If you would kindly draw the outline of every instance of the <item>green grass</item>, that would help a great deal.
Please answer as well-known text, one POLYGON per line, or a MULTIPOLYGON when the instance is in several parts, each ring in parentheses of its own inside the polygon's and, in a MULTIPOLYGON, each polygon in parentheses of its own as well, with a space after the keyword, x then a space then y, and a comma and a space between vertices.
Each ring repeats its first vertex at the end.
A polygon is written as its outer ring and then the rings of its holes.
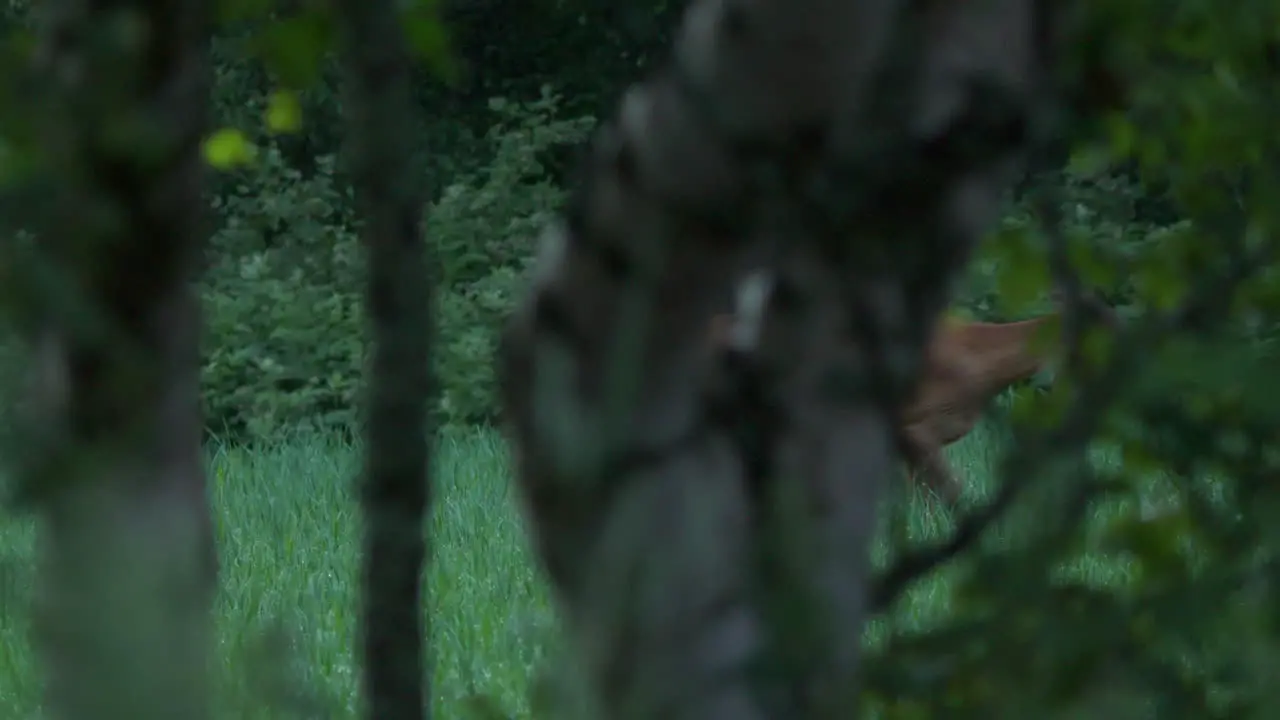
MULTIPOLYGON (((338 717, 354 717, 357 683, 354 650, 357 624, 358 514, 351 486, 360 459, 355 449, 317 441, 256 453, 236 449, 212 452, 211 463, 223 572, 216 610, 219 663, 229 717, 244 717, 290 675, 338 717)), ((475 691, 493 697, 508 711, 524 714, 531 677, 554 637, 554 618, 546 589, 533 568, 506 471, 505 449, 496 434, 481 431, 453 434, 442 441, 435 472, 439 490, 433 528, 434 559, 429 576, 430 606, 427 611, 436 663, 434 690, 439 717, 460 717, 463 700, 475 691)), ((29 521, 6 518, 0 526, 0 566, 11 569, 0 578, 4 612, 0 617, 0 718, 37 717, 39 681, 28 640, 27 608, 31 584, 32 528, 29 521)), ((978 492, 984 492, 993 458, 992 442, 981 430, 950 450, 955 470, 978 492)), ((909 621, 926 623, 946 613, 943 579, 918 587, 901 609, 909 621)), ((920 497, 911 505, 911 536, 929 536, 944 528, 947 521, 920 497)))

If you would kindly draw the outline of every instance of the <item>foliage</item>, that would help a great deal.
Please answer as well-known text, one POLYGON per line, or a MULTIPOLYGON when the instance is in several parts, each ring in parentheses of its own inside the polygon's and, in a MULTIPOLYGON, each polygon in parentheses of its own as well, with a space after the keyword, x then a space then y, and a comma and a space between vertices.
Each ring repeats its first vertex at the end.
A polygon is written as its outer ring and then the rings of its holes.
MULTIPOLYGON (((1025 196, 1011 202, 1000 226, 991 233, 971 267, 956 299, 956 305, 967 310, 978 320, 1003 321, 1046 310, 1045 291, 1049 283, 1046 267, 1036 249, 1047 241, 1032 206, 1032 197, 1025 196)), ((1051 192, 1060 206, 1062 231, 1089 251, 1134 256, 1167 229, 1162 218, 1154 218, 1143 212, 1144 191, 1138 182, 1118 172, 1100 172, 1090 176, 1064 169, 1037 178, 1033 192, 1051 192)), ((1108 283, 1095 286, 1113 305, 1124 306, 1134 302, 1134 288, 1125 278, 1108 278, 1108 283)))
MULTIPOLYGON (((896 545, 891 556, 926 560, 910 576, 916 583, 948 578, 940 616, 927 623, 893 622, 892 590, 911 585, 889 569, 880 586, 886 630, 875 643, 865 706, 878 717, 1029 716, 1087 710, 1105 716, 1224 717, 1280 707, 1267 675, 1280 659, 1276 633, 1275 447, 1280 391, 1274 371, 1280 332, 1280 273, 1274 259, 1277 150, 1273 139, 1276 7, 1254 1, 1233 13, 1199 0, 1134 1, 1097 9, 1095 44, 1110 53, 1129 90, 1123 111, 1103 119, 1069 164, 1036 177, 983 248, 958 293, 957 305, 979 319, 1010 319, 1035 311, 1052 279, 1047 241, 1065 237, 1076 271, 1133 322, 1129 341, 1093 338, 1093 369, 1067 373, 1053 394, 1020 397, 1012 410, 1020 420, 1001 486, 1026 522, 1012 522, 1001 489, 952 536, 896 545), (1092 584, 1071 569, 1102 556, 1118 563, 1123 583, 1092 584), (1237 251, 1249 254, 1252 276, 1236 285, 1207 285, 1237 251), (1094 449, 1117 461, 1099 469, 1077 453, 1098 428, 1094 449), (1057 219, 1047 231, 1036 199, 1047 196, 1057 219)), ((428 213, 427 236, 438 264, 440 423, 485 423, 496 413, 491 362, 496 330, 520 285, 535 235, 564 197, 548 154, 585 139, 591 118, 561 119, 604 108, 662 44, 678 3, 604 5, 561 3, 482 3, 452 11, 466 70, 456 90, 423 76, 420 103, 429 111, 414 158, 438 192, 428 213), (544 97, 531 103, 488 101, 491 94, 527 99, 541 88, 544 97)), ((334 63, 318 58, 318 84, 298 91, 301 132, 272 138, 264 126, 278 74, 245 53, 256 28, 244 23, 224 28, 215 39, 214 124, 237 129, 259 149, 255 161, 215 177, 210 195, 217 223, 202 288, 206 314, 203 392, 210 431, 230 439, 253 442, 304 429, 345 430, 354 424, 365 363, 363 262, 348 179, 340 161, 340 107, 334 63)), ((10 2, 0 13, 6 27, 27 22, 25 2, 10 2)), ((242 145, 225 143, 226 156, 242 159, 242 145)))
POLYGON ((1017 303, 1073 276, 1127 307, 1125 327, 1116 336, 1094 330, 1080 337, 1084 358, 1045 396, 1019 398, 1013 448, 1004 458, 1000 492, 962 520, 953 538, 923 548, 902 542, 895 550, 899 562, 876 587, 876 604, 887 613, 907 586, 941 574, 955 582, 948 616, 933 624, 897 627, 874 650, 864 702, 871 715, 888 718, 985 716, 1266 717, 1280 708, 1272 677, 1280 656, 1280 630, 1275 621, 1277 565, 1275 429, 1280 420, 1273 337, 1279 327, 1276 196, 1280 151, 1268 126, 1277 108, 1272 85, 1276 8, 1251 4, 1251 12, 1227 13, 1198 0, 1184 0, 1171 6, 1144 2, 1098 6, 1099 35, 1129 87, 1124 108, 1088 129, 1051 204, 1028 199, 1049 228, 1015 212, 985 247, 977 299, 1017 303), (1123 582, 1098 584, 1077 572, 1081 564, 1101 556, 1117 564, 1123 582), (1066 258, 1054 257, 1053 244, 1065 247, 1066 258), (1099 465, 1098 454, 1119 461, 1099 465))
POLYGON ((588 117, 559 122, 550 118, 556 102, 547 95, 523 109, 498 100, 491 105, 502 121, 490 134, 497 151, 494 161, 484 172, 467 174, 465 181, 451 186, 432 210, 428 236, 441 261, 440 286, 446 289, 440 301, 441 348, 438 370, 442 385, 442 420, 471 423, 496 419, 496 389, 492 366, 498 328, 513 306, 516 295, 523 286, 523 272, 533 255, 533 243, 563 199, 563 190, 546 178, 540 154, 552 146, 582 142, 595 121, 588 117))
MULTIPOLYGON (((214 236, 210 263, 203 281, 206 312, 204 391, 209 427, 222 437, 240 440, 265 439, 302 428, 348 431, 356 420, 366 349, 363 331, 363 266, 349 192, 340 184, 334 158, 319 157, 309 178, 288 165, 278 146, 268 145, 256 163, 237 172, 233 190, 213 202, 222 226, 214 236)), ((581 141, 592 124, 591 119, 555 120, 556 97, 549 95, 527 106, 494 101, 496 123, 490 134, 497 152, 489 168, 460 176, 430 208, 427 233, 438 276, 440 339, 436 361, 443 388, 438 420, 471 424, 493 418, 495 406, 491 362, 497 328, 509 309, 531 251, 530 242, 561 199, 561 191, 545 178, 539 155, 551 145, 581 141)))

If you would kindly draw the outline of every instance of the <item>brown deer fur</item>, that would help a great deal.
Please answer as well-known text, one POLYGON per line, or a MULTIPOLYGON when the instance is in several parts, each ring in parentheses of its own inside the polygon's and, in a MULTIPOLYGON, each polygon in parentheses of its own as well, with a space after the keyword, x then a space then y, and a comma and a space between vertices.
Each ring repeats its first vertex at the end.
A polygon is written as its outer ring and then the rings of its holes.
MULTIPOLYGON (((928 349, 927 361, 914 398, 900 413, 897 440, 906 463, 910 480, 925 483, 950 506, 958 500, 962 490, 943 454, 944 447, 960 440, 972 431, 989 401, 1000 392, 1014 383, 1033 376, 1044 366, 1047 355, 1033 347, 1032 340, 1039 328, 1059 315, 1054 313, 1031 319, 1007 323, 988 323, 946 319, 939 323, 928 349)), ((710 332, 713 347, 723 347, 727 342, 734 318, 731 314, 713 316, 710 332)))
POLYGON ((943 448, 960 440, 972 431, 989 401, 1014 383, 1033 376, 1044 366, 1048 356, 1032 342, 1039 329, 1058 316, 1054 313, 1027 320, 1005 323, 946 321, 940 324, 929 347, 927 362, 914 398, 900 415, 899 440, 910 478, 927 484, 949 505, 958 500, 962 487, 955 478, 943 454, 943 448))

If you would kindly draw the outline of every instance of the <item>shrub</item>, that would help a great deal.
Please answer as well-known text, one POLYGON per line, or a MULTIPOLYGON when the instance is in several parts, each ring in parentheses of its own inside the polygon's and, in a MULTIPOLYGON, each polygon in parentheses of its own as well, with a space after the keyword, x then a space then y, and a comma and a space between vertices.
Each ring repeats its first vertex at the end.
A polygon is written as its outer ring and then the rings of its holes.
MULTIPOLYGON (((315 171, 305 176, 289 166, 277 148, 270 145, 255 166, 241 174, 232 192, 214 201, 223 225, 213 238, 210 265, 203 282, 206 318, 203 388, 209 427, 214 433, 233 440, 267 439, 297 429, 349 431, 356 421, 367 349, 362 302, 364 284, 363 259, 348 191, 336 177, 333 157, 318 157, 315 171)), ((555 120, 556 98, 548 95, 525 107, 496 100, 490 105, 499 119, 489 136, 497 151, 489 167, 458 177, 427 211, 426 232, 438 297, 438 333, 435 360, 441 390, 435 420, 444 423, 484 423, 497 415, 492 357, 501 320, 510 309, 537 234, 563 199, 563 191, 550 181, 539 159, 550 147, 583 141, 593 124, 593 119, 555 120)))

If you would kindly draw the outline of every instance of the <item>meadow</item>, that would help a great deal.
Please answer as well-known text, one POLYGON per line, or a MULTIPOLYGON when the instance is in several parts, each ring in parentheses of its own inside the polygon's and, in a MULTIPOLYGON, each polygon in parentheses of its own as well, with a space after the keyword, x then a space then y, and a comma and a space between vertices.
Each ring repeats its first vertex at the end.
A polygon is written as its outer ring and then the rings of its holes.
MULTIPOLYGON (((358 602, 359 514, 351 484, 360 466, 358 448, 312 439, 257 452, 234 448, 211 448, 209 458, 222 563, 221 586, 216 605, 221 717, 296 717, 266 709, 268 700, 307 705, 306 717, 355 718, 357 679, 354 655, 358 602)), ((530 556, 509 478, 504 445, 494 432, 474 430, 443 435, 434 468, 438 491, 433 520, 433 560, 427 578, 430 599, 426 611, 436 660, 433 689, 438 717, 466 717, 465 707, 474 693, 490 696, 507 712, 520 717, 527 712, 530 681, 556 638, 556 622, 547 591, 530 556)), ((4 517, 0 531, 0 718, 38 717, 39 677, 27 637, 33 533, 30 520, 4 517)), ((989 428, 982 428, 949 451, 955 468, 977 493, 986 492, 997 445, 989 428)), ((944 579, 917 586, 900 611, 919 623, 946 613, 944 579)), ((911 499, 910 535, 924 538, 943 531, 949 520, 923 497, 911 499)))

